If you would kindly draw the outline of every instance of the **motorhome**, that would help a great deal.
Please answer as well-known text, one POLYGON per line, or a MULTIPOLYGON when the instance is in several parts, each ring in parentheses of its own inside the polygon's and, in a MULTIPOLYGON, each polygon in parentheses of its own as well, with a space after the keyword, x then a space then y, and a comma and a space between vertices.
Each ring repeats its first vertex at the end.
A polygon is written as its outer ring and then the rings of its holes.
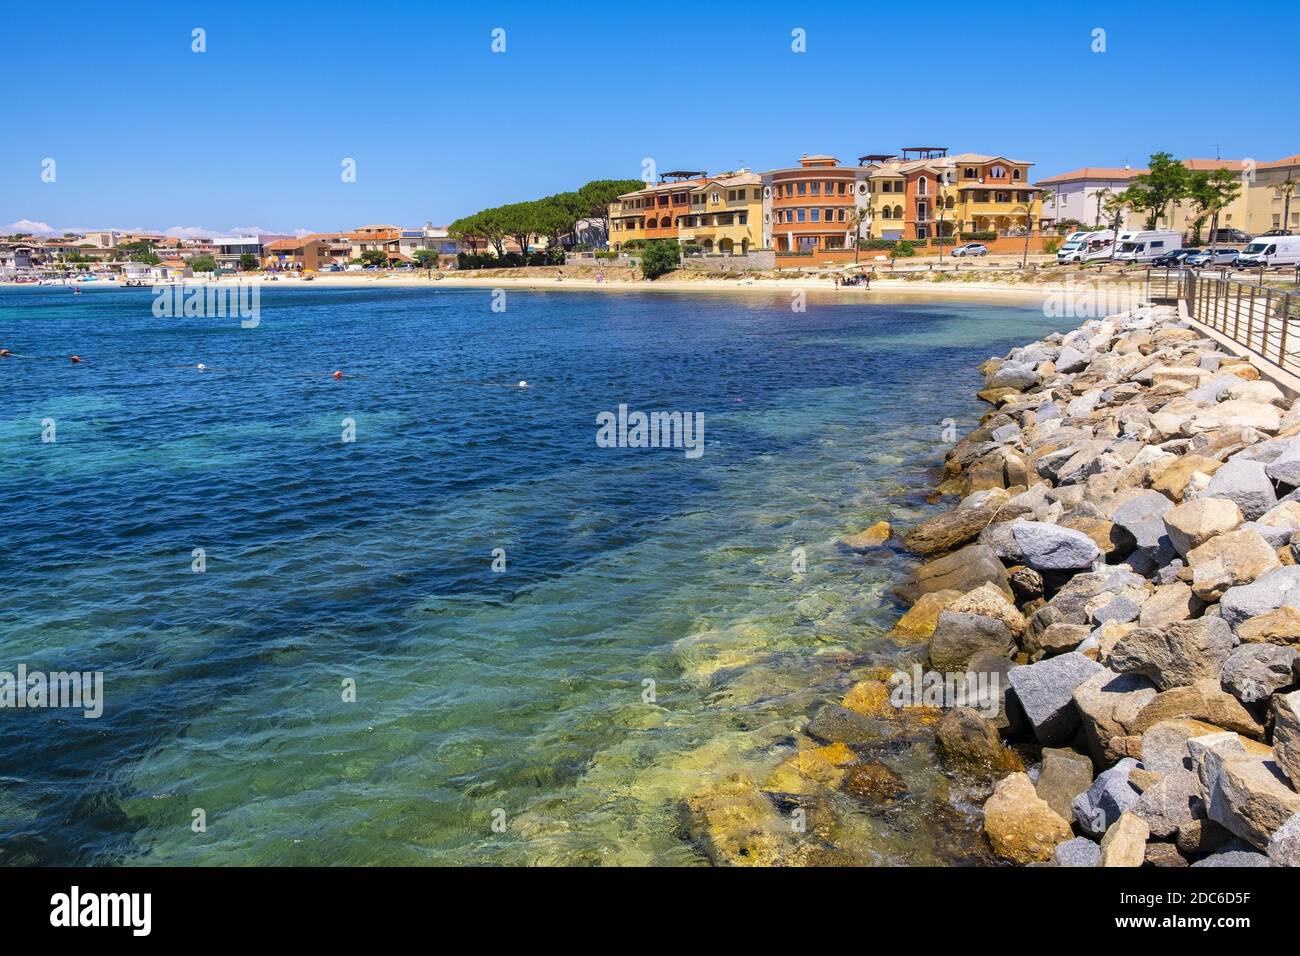
POLYGON ((1180 232, 1168 230, 1127 230, 1120 233, 1117 241, 1117 247, 1114 257, 1116 261, 1142 262, 1151 260, 1183 246, 1180 232))
POLYGON ((1235 265, 1240 269, 1285 266, 1294 266, 1300 263, 1300 236, 1279 236, 1265 239, 1256 239, 1247 244, 1241 252, 1235 265))
POLYGON ((1092 232, 1072 233, 1057 253, 1058 264, 1078 263, 1101 257, 1108 257, 1114 237, 1113 229, 1092 232))

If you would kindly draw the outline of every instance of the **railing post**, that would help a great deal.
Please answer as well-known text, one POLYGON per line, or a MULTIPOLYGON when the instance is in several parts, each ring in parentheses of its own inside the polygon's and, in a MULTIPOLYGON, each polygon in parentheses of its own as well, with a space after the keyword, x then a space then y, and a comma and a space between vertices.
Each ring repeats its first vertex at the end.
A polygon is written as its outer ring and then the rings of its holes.
POLYGON ((1283 293, 1283 303, 1284 307, 1280 340, 1278 363, 1279 367, 1285 369, 1286 345, 1288 330, 1292 314, 1292 298, 1290 293, 1283 293))

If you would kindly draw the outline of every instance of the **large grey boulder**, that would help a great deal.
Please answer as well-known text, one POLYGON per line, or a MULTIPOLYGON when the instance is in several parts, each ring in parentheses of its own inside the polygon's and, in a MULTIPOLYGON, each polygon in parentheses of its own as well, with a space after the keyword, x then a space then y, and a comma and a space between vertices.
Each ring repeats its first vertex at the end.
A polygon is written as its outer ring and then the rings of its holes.
POLYGON ((1111 825, 1138 800, 1139 794, 1129 781, 1130 774, 1138 762, 1132 758, 1125 758, 1098 776, 1088 791, 1076 798, 1072 805, 1075 819, 1084 832, 1101 839, 1111 825))
POLYGON ((1086 368, 1089 361, 1089 357, 1071 346, 1067 345, 1062 347, 1056 359, 1055 364, 1058 372, 1068 374, 1078 372, 1086 368))
POLYGON ((1015 651, 1015 641, 1006 624, 994 618, 972 613, 944 610, 939 613, 938 621, 929 645, 929 659, 932 667, 938 672, 953 673, 965 671, 972 657, 981 652, 988 652, 1010 657, 1015 651))
POLYGON ((1161 539, 1167 536, 1163 516, 1174 507, 1174 503, 1158 491, 1145 489, 1130 493, 1126 499, 1115 508, 1111 520, 1129 532, 1134 538, 1139 548, 1155 548, 1161 546, 1161 539))
POLYGON ((1266 867, 1271 865, 1269 857, 1257 851, 1244 841, 1234 839, 1226 843, 1212 854, 1193 864, 1192 867, 1227 867, 1232 868, 1255 867, 1266 867))
POLYGON ((1234 587, 1224 593, 1219 602, 1221 617, 1234 629, 1251 618, 1260 616, 1283 606, 1300 608, 1300 565, 1280 567, 1261 576, 1251 583, 1234 587))
POLYGON ((1225 660, 1221 674, 1221 684, 1244 704, 1250 705, 1266 700, 1277 690, 1289 686, 1295 682, 1294 668, 1297 657, 1296 650, 1292 647, 1253 643, 1239 646, 1225 660))
POLYGON ((1013 598, 1007 579, 1006 569, 993 549, 977 544, 972 544, 923 564, 893 589, 894 593, 909 604, 915 603, 923 594, 944 590, 955 590, 963 594, 989 582, 995 584, 1009 598, 1013 598))
POLYGON ((1272 481, 1266 472, 1266 466, 1259 462, 1234 457, 1216 471, 1205 490, 1205 496, 1232 500, 1236 503, 1247 520, 1256 520, 1276 505, 1277 498, 1272 481))
POLYGON ((1099 558, 1101 553, 1095 542, 1082 532, 1043 522, 1021 522, 1014 525, 1012 530, 1015 541, 1024 556, 1025 563, 1036 570, 1074 570, 1088 568, 1099 558))
POLYGON ((1290 443, 1281 453, 1265 466, 1266 473, 1273 480, 1291 486, 1300 486, 1300 439, 1293 439, 1290 443))
POLYGON ((1032 366, 1015 364, 1008 362, 999 367, 993 374, 986 379, 985 389, 1011 388, 1021 391, 1032 387, 1041 381, 1041 377, 1032 366))
POLYGON ((1294 815, 1300 812, 1300 794, 1293 789, 1276 761, 1252 756, 1222 759, 1208 801, 1207 816, 1259 849, 1265 849, 1271 836, 1294 815))
POLYGON ((1135 674, 1119 675, 1107 669, 1093 675, 1075 689, 1074 696, 1075 705, 1079 712, 1089 750, 1098 765, 1108 765, 1122 755, 1115 743, 1135 734, 1139 718, 1145 709, 1157 696, 1158 692, 1148 678, 1135 674))
POLYGON ((1073 691, 1094 674, 1103 670, 1100 665, 1079 653, 1072 652, 1045 659, 1036 663, 1013 668, 1009 673, 1008 678, 1024 713, 1027 717, 1039 742, 1046 746, 1058 746, 1069 741, 1079 726, 1079 714, 1073 703, 1073 691))
POLYGON ((1173 837, 1182 828, 1204 814, 1204 804, 1200 795, 1198 777, 1189 770, 1179 769, 1166 774, 1142 792, 1130 811, 1146 822, 1152 836, 1159 838, 1173 837))
POLYGON ((1193 684, 1199 680, 1219 677, 1225 662, 1238 641, 1227 624, 1217 617, 1204 617, 1198 619, 1173 623, 1160 628, 1140 628, 1120 639, 1112 649, 1106 663, 1111 669, 1120 673, 1136 673, 1147 677, 1161 690, 1193 684))

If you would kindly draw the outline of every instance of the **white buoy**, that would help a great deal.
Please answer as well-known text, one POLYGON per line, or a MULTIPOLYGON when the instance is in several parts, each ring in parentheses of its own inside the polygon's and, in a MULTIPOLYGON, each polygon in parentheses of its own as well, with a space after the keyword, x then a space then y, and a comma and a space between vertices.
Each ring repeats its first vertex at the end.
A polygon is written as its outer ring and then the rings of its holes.
POLYGON ((528 388, 528 383, 524 380, 520 380, 518 384, 518 388, 528 388))
POLYGON ((198 371, 202 372, 206 370, 206 365, 200 362, 196 367, 198 371))

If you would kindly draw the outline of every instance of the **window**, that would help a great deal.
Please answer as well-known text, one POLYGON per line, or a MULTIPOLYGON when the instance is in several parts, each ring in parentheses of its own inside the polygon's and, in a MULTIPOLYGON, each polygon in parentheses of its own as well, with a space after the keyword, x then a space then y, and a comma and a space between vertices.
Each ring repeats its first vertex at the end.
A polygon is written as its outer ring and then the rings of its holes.
POLYGON ((1006 178, 1006 168, 999 165, 995 165, 990 168, 989 173, 990 178, 1001 179, 1006 178))
POLYGON ((847 182, 841 181, 838 186, 838 191, 839 195, 846 195, 847 182))
POLYGON ((810 216, 811 222, 820 222, 820 217, 821 209, 818 207, 813 207, 810 211, 810 216))
POLYGON ((978 179, 977 172, 975 167, 965 167, 963 171, 963 178, 968 179, 978 179))
POLYGON ((892 218, 892 215, 890 207, 886 206, 881 209, 880 215, 882 219, 888 219, 892 218))
POLYGON ((917 191, 919 195, 926 195, 928 191, 928 179, 924 176, 920 176, 917 182, 917 191))
POLYGON ((820 181, 813 181, 810 185, 812 195, 820 195, 821 185, 820 181))
POLYGON ((721 202, 721 191, 714 191, 712 195, 711 199, 714 204, 717 204, 721 202))
POLYGON ((747 225, 747 212, 740 212, 738 215, 739 225, 743 226, 747 225))
POLYGON ((805 221, 806 212, 804 208, 797 208, 797 221, 801 223, 805 221))
POLYGON ((797 189, 798 195, 802 196, 806 194, 807 190, 807 182, 801 181, 797 185, 797 189))
POLYGON ((1021 180, 1022 176, 1022 171, 1019 169, 1014 169, 1013 171, 1012 178, 1017 181, 1021 180))
POLYGON ((842 207, 838 209, 837 221, 841 222, 846 222, 846 209, 842 207))

